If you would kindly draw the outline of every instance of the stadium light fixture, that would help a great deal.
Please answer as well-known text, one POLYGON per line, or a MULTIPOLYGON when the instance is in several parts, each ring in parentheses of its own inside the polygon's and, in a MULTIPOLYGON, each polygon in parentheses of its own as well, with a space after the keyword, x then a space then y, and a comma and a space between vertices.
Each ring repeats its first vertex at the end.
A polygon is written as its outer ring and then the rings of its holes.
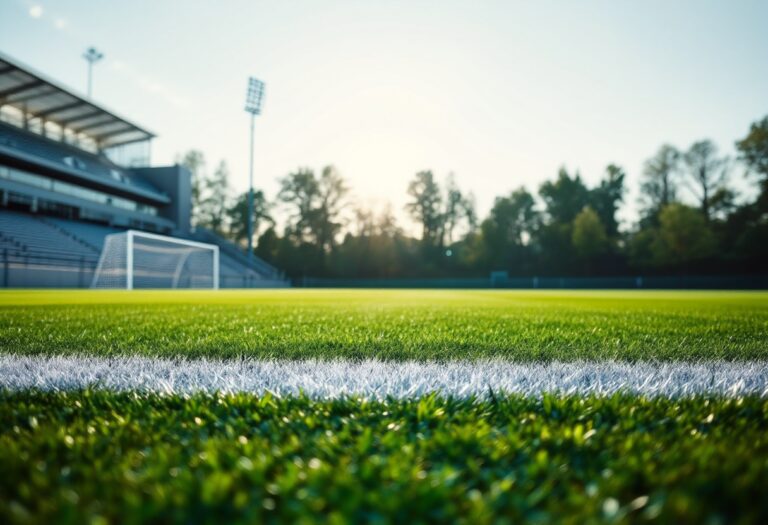
POLYGON ((264 90, 264 83, 253 77, 249 77, 245 110, 253 115, 256 115, 260 114, 264 90))
POLYGON ((251 76, 248 81, 245 109, 246 112, 250 113, 250 144, 249 167, 249 182, 248 205, 247 232, 248 249, 247 254, 249 265, 252 265, 253 259, 253 225, 254 203, 253 176, 254 127, 255 116, 261 114, 261 109, 265 84, 261 81, 251 76))
POLYGON ((94 47, 90 47, 84 52, 83 57, 88 63, 88 74, 87 91, 87 95, 89 99, 92 97, 92 73, 93 65, 104 58, 104 54, 100 52, 94 47))

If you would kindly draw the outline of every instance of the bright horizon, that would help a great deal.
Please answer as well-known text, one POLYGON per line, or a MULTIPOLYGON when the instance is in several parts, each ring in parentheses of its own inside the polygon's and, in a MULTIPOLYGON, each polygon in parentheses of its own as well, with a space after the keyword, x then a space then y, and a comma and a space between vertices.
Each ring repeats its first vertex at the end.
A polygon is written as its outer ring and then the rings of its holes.
MULTIPOLYGON (((408 182, 418 170, 431 169, 441 181, 452 171, 462 189, 474 192, 480 217, 487 215, 494 198, 523 185, 533 193, 563 165, 571 172, 578 170, 590 186, 597 182, 610 162, 626 169, 628 191, 620 218, 634 220, 641 165, 665 141, 685 149, 694 141, 711 137, 724 155, 733 155, 733 141, 746 135, 750 123, 768 114, 768 39, 765 35, 768 2, 659 2, 519 3, 497 2, 361 3, 345 1, 274 4, 239 1, 217 6, 203 2, 156 2, 141 0, 127 4, 94 4, 79 0, 47 1, 6 0, 0 4, 0 50, 77 91, 85 92, 86 65, 81 56, 86 47, 95 46, 106 55, 94 70, 94 100, 159 134, 152 147, 154 165, 171 164, 179 153, 194 148, 204 151, 211 171, 220 159, 230 164, 232 186, 240 192, 247 187, 248 116, 243 109, 247 77, 256 76, 266 83, 264 109, 256 124, 255 185, 274 198, 278 178, 300 167, 335 165, 352 186, 355 203, 380 205, 388 200, 402 220, 408 182)), ((741 170, 733 173, 734 186, 744 188, 741 170)))

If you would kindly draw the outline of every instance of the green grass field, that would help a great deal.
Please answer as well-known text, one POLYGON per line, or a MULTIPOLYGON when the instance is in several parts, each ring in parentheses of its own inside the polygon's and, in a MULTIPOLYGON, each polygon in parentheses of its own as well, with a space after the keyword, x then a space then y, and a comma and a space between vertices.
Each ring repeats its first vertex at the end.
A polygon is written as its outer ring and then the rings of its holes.
POLYGON ((575 523, 660 520, 671 523, 765 523, 768 516, 768 401, 760 399, 649 400, 636 397, 587 398, 549 397, 539 400, 514 397, 494 401, 451 401, 430 396, 414 401, 373 402, 362 400, 311 401, 305 398, 280 399, 242 395, 187 397, 84 392, 71 394, 8 393, 0 396, 0 514, 10 522, 134 523, 179 522, 381 523, 460 522, 475 524, 502 522, 575 523))
MULTIPOLYGON (((217 523, 230 522, 429 523, 604 523, 657 521, 667 523, 768 523, 768 397, 752 396, 733 398, 704 395, 676 399, 624 394, 607 397, 545 394, 542 398, 507 395, 458 399, 433 395, 405 400, 360 398, 318 399, 247 394, 159 394, 96 389, 55 392, 0 389, 0 523, 217 523)), ((277 291, 185 292, 0 291, 0 353, 31 356, 72 355, 304 359, 367 358, 423 361, 492 358, 520 361, 692 361, 714 359, 768 363, 768 294, 759 292, 360 291, 284 290, 277 291)))
POLYGON ((188 292, 0 291, 0 350, 25 354, 82 353, 101 355, 130 354, 201 357, 322 358, 443 359, 498 357, 518 360, 637 359, 687 360, 710 359, 746 360, 768 357, 768 292, 665 292, 455 291, 282 290, 276 291, 188 292))

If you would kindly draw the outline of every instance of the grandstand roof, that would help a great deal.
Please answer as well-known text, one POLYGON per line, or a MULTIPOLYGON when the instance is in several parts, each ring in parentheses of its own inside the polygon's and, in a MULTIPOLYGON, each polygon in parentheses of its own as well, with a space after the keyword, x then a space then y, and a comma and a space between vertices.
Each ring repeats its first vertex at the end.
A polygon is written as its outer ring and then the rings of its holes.
POLYGON ((86 135, 104 148, 152 139, 155 135, 59 84, 0 52, 0 106, 6 105, 14 107, 31 115, 57 124, 72 131, 86 135))

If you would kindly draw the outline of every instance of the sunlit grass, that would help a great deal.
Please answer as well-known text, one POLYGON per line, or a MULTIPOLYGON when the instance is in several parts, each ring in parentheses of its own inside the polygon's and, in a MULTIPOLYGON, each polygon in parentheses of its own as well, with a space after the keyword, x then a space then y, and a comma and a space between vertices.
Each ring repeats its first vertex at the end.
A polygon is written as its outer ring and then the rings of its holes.
POLYGON ((587 523, 625 519, 696 523, 766 523, 768 515, 768 403, 763 399, 600 397, 497 397, 484 401, 425 397, 416 400, 375 402, 357 399, 319 400, 231 395, 160 396, 98 391, 56 393, 0 393, 0 522, 22 522, 33 515, 36 522, 198 522, 323 521, 356 523, 365 521, 489 523, 501 517, 519 521, 587 523))
MULTIPOLYGON (((768 521, 768 402, 764 397, 668 397, 560 395, 508 396, 488 390, 482 397, 448 398, 431 395, 401 399, 340 398, 202 393, 168 395, 110 391, 42 392, 32 390, 0 391, 0 523, 210 522, 441 522, 490 523, 506 517, 510 522, 581 523, 659 520, 671 523, 763 523, 768 521)), ((534 361, 624 360, 629 361, 724 359, 761 365, 768 356, 768 294, 729 292, 653 292, 283 290, 202 292, 0 291, 0 353, 32 355, 80 354, 293 359, 377 358, 383 360, 447 360, 488 358, 534 361)))
POLYGON ((221 291, 217 292, 185 291, 3 291, 0 295, 0 351, 27 354, 85 353, 100 355, 127 354, 206 357, 320 358, 441 359, 497 357, 521 360, 638 359, 692 360, 701 359, 760 359, 768 357, 768 294, 763 292, 537 291, 334 290, 221 291))

